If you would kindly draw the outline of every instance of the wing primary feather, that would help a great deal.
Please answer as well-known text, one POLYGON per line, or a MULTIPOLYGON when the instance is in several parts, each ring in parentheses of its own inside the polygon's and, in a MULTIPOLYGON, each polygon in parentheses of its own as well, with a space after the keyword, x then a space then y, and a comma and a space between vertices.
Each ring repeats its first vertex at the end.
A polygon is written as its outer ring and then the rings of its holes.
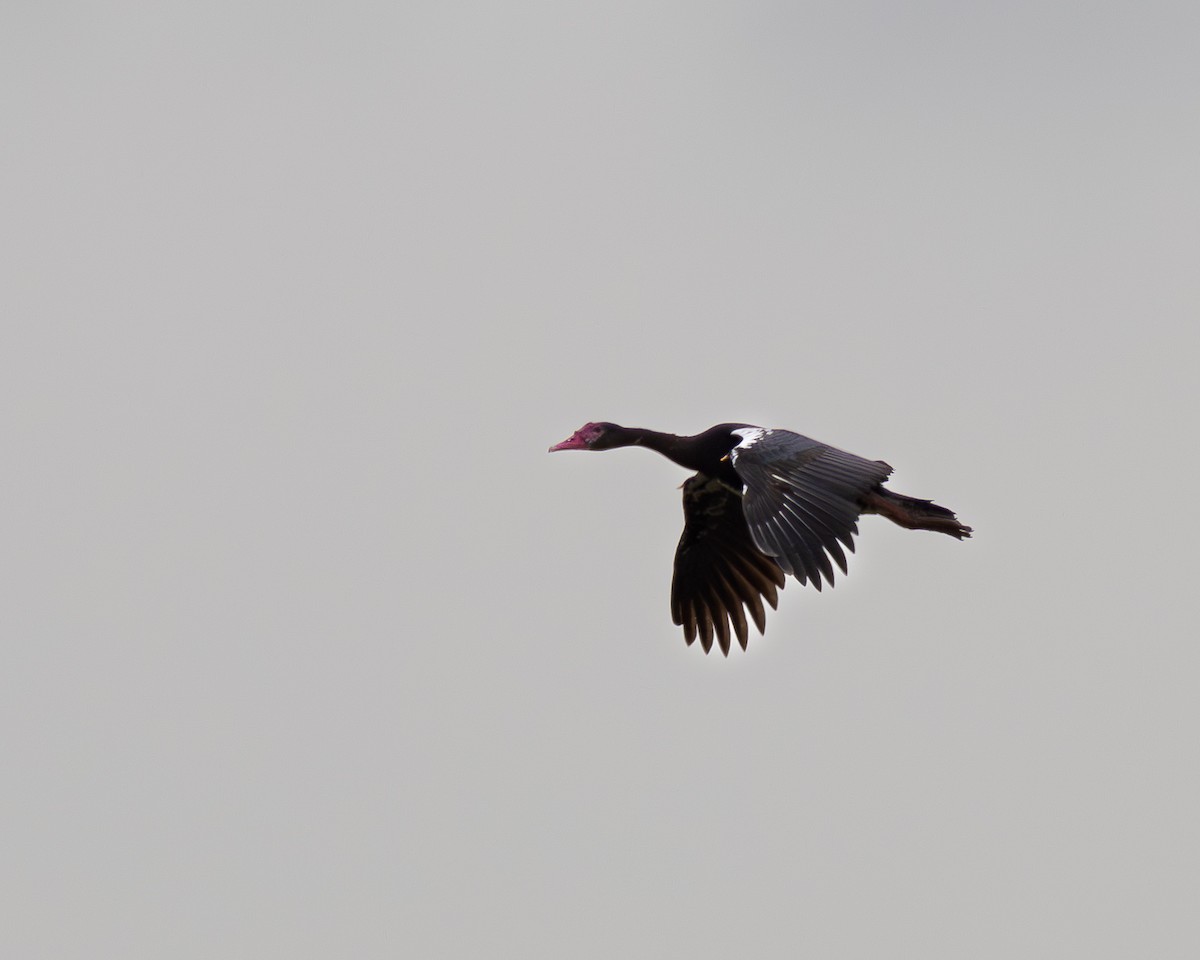
MULTIPOLYGON (((819 548, 814 549, 810 541, 816 539, 811 531, 798 529, 790 516, 785 513, 777 513, 772 519, 781 530, 786 525, 792 532, 794 536, 785 538, 794 567, 801 567, 818 592, 822 589, 821 578, 821 569, 814 553, 820 553, 819 548)), ((797 578, 804 584, 805 579, 797 574, 797 578)))
POLYGON ((708 609, 703 595, 697 595, 695 599, 700 642, 703 649, 706 654, 711 651, 713 638, 713 625, 711 613, 708 609))
POLYGON ((832 556, 842 571, 844 575, 848 575, 848 566, 846 557, 837 539, 833 539, 825 544, 826 549, 832 556))
POLYGON ((778 589, 782 589, 786 583, 786 579, 782 567, 776 562, 772 560, 768 560, 771 564, 773 569, 773 573, 768 582, 764 583, 763 595, 772 609, 777 609, 778 601, 778 589))
POLYGON ((834 525, 841 526, 854 521, 860 512, 856 500, 848 500, 841 496, 832 496, 823 488, 807 480, 794 478, 789 485, 788 495, 795 499, 800 499, 825 513, 834 525))
POLYGON ((833 531, 854 521, 858 514, 858 510, 845 502, 836 503, 815 492, 810 489, 793 483, 783 497, 793 502, 802 502, 814 518, 818 519, 828 528, 833 531))
POLYGON ((836 539, 836 527, 827 521, 807 503, 795 497, 785 496, 781 503, 781 509, 790 513, 799 521, 805 524, 814 536, 816 541, 824 544, 836 539))
POLYGON ((747 649, 747 630, 743 606, 743 601, 727 578, 718 572, 716 584, 721 593, 724 604, 735 633, 742 648, 747 649))
POLYGON ((748 608, 760 635, 765 634, 765 612, 760 598, 756 596, 748 603, 748 608))
POLYGON ((714 620, 714 625, 717 638, 720 648, 724 656, 728 657, 730 650, 729 620, 723 611, 718 610, 714 620))
POLYGON ((728 643, 728 625, 721 601, 710 581, 702 594, 702 599, 707 612, 707 623, 711 626, 712 635, 718 645, 727 651, 728 643))
POLYGON ((696 636, 696 622, 695 613, 689 598, 682 598, 679 602, 679 614, 672 618, 677 625, 683 626, 686 644, 690 646, 694 641, 696 636))
POLYGON ((783 569, 785 573, 790 574, 805 582, 805 571, 802 564, 797 564, 791 553, 790 546, 780 524, 777 516, 768 516, 755 532, 759 534, 761 541, 760 546, 767 546, 776 561, 783 569))
POLYGON ((761 591, 756 590, 743 571, 735 567, 730 567, 730 579, 746 607, 750 613, 761 635, 765 630, 765 613, 759 595, 761 591))
MULTIPOLYGON (((810 518, 805 525, 813 538, 813 542, 809 546, 821 571, 830 585, 834 583, 833 568, 825 551, 830 542, 836 543, 834 535, 824 524, 820 523, 814 518, 810 518)), ((803 514, 807 512, 802 504, 785 497, 782 502, 782 509, 793 515, 797 521, 804 523, 805 519, 803 514)))

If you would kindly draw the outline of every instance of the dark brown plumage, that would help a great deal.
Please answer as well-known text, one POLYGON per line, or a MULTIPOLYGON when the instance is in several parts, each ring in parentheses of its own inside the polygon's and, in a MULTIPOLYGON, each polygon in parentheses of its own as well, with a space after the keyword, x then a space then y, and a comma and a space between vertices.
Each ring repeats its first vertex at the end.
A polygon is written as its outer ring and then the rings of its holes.
POLYGON ((737 423, 720 424, 690 438, 603 422, 587 424, 550 451, 577 449, 600 450, 642 445, 697 473, 683 483, 684 532, 677 547, 670 608, 689 645, 699 636, 702 648, 709 653, 714 638, 727 656, 734 635, 744 650, 748 642, 747 611, 761 634, 765 631, 764 600, 774 609, 788 573, 820 590, 824 582, 834 583, 833 563, 847 573, 845 549, 853 552, 858 516, 875 512, 908 529, 934 530, 964 540, 973 532, 943 506, 892 492, 882 485, 892 471, 887 463, 865 459, 786 430, 770 430, 737 423))

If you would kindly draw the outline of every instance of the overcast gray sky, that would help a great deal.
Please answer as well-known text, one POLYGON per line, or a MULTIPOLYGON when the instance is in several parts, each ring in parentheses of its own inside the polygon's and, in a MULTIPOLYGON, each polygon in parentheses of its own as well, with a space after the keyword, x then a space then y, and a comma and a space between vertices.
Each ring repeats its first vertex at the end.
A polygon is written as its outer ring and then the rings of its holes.
POLYGON ((1194 957, 1200 949, 1196 425, 1200 298, 1200 9, 1193 3, 284 3, 233 4, 10 4, 0 18, 3 481, 3 641, 0 650, 2 953, 26 959, 75 957, 1194 957), (895 466, 894 488, 947 504, 978 531, 966 544, 865 518, 850 577, 822 595, 790 583, 764 637, 726 659, 686 648, 667 608, 683 471, 644 451, 546 456, 547 447, 593 418, 686 433, 729 419, 790 428, 895 466))

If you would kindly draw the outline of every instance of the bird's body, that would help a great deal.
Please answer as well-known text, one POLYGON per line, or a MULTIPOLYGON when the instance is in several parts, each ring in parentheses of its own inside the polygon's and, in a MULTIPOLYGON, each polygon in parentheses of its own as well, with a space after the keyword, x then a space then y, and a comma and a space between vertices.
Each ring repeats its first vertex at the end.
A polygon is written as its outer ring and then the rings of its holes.
POLYGON ((748 641, 747 610, 761 634, 765 629, 764 599, 774 608, 788 573, 820 590, 823 582, 834 583, 833 562, 847 573, 844 548, 853 552, 858 516, 875 512, 906 528, 934 530, 963 540, 972 534, 947 508, 892 492, 882 485, 892 468, 882 461, 867 460, 792 432, 737 423, 723 423, 691 437, 599 422, 586 425, 549 451, 576 449, 599 450, 642 445, 697 473, 683 484, 684 531, 676 552, 671 601, 674 622, 682 626, 689 646, 698 636, 706 653, 711 649, 714 636, 725 655, 729 653, 731 633, 745 650, 748 641))

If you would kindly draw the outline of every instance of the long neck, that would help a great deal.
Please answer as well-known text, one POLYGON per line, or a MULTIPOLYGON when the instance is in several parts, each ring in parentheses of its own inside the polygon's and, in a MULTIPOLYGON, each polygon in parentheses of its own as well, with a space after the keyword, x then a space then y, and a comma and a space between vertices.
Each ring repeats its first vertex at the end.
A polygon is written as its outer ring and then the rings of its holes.
POLYGON ((640 428, 621 427, 614 437, 613 447, 642 446, 660 453, 675 463, 685 468, 714 474, 721 469, 720 459, 733 445, 728 436, 714 436, 712 430, 693 436, 682 436, 640 428))

